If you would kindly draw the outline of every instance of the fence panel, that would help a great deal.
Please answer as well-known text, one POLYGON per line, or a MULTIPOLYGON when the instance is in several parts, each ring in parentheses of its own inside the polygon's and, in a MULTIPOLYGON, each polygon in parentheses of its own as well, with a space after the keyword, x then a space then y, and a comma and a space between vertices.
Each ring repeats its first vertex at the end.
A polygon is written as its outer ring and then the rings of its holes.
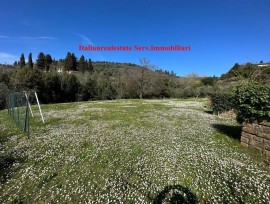
POLYGON ((29 134, 30 130, 29 125, 29 103, 28 98, 29 98, 26 92, 12 92, 7 95, 7 100, 8 112, 13 121, 27 134, 29 134))

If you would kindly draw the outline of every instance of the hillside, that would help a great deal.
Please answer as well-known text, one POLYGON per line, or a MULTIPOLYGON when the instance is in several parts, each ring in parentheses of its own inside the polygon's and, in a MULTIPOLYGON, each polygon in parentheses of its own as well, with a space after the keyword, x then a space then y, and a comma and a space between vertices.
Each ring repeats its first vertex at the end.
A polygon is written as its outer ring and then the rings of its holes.
POLYGON ((22 68, 18 66, 0 65, 0 109, 5 108, 5 94, 9 91, 17 91, 36 90, 42 103, 53 103, 79 101, 96 100, 128 99, 145 98, 173 98, 206 97, 215 92, 231 92, 236 85, 244 81, 255 81, 266 84, 270 82, 270 67, 265 64, 253 64, 249 63, 241 65, 236 64, 226 73, 220 77, 201 77, 195 74, 190 74, 184 77, 178 77, 175 73, 164 70, 158 69, 146 59, 142 60, 140 65, 128 63, 104 62, 93 62, 89 59, 84 60, 79 60, 75 57, 70 63, 73 69, 67 70, 64 69, 68 60, 52 60, 50 64, 40 66, 38 62, 34 64, 34 68, 29 68, 27 64, 22 68))
POLYGON ((54 61, 43 69, 39 67, 38 63, 34 64, 34 68, 29 68, 27 64, 21 68, 19 66, 2 68, 0 75, 0 89, 3 94, 0 98, 0 109, 5 107, 5 94, 9 91, 21 91, 36 90, 42 103, 53 103, 78 101, 97 100, 127 99, 146 98, 166 98, 205 97, 214 90, 216 78, 209 83, 204 83, 201 78, 194 74, 184 77, 177 77, 174 73, 159 69, 155 69, 155 66, 151 65, 148 60, 143 59, 140 66, 135 64, 125 63, 101 62, 93 62, 89 59, 88 63, 83 62, 83 65, 89 68, 82 70, 79 63, 74 61, 70 64, 75 64, 76 69, 64 71, 65 60, 54 61))
MULTIPOLYGON (((99 61, 95 62, 92 62, 95 71, 100 72, 114 72, 120 69, 124 70, 133 69, 139 68, 141 66, 134 64, 130 63, 126 63, 108 62, 99 61)), ((15 66, 14 65, 10 65, 0 64, 0 73, 8 73, 13 72, 20 69, 19 65, 15 66)), ((50 65, 51 71, 56 71, 59 69, 61 69, 62 70, 64 66, 64 62, 62 61, 56 61, 58 62, 54 62, 50 65)))
POLYGON ((240 65, 241 64, 236 63, 228 72, 222 75, 221 76, 221 80, 232 81, 236 81, 246 79, 248 79, 260 82, 267 83, 270 81, 270 63, 262 63, 258 64, 248 63, 240 65))

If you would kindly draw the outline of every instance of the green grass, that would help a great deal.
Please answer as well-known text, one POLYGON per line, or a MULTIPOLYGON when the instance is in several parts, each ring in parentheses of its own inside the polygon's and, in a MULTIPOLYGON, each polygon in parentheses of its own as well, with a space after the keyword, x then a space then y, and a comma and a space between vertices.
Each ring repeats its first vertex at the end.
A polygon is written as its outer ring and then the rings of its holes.
POLYGON ((42 124, 37 107, 33 107, 36 119, 31 119, 31 130, 29 138, 22 133, 10 120, 5 110, 0 112, 0 154, 1 164, 0 203, 75 203, 83 202, 94 203, 154 203, 179 201, 183 199, 192 203, 270 203, 269 192, 270 182, 268 158, 253 151, 243 148, 239 141, 240 127, 234 120, 218 117, 207 113, 204 107, 205 99, 170 100, 122 100, 43 105, 42 108, 46 123, 42 124))

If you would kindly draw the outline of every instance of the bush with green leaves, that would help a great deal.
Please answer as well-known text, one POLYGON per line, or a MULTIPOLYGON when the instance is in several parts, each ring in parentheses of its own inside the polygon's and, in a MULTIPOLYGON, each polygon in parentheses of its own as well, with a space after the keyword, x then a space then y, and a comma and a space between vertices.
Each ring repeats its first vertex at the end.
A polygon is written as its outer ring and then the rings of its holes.
POLYGON ((61 88, 63 96, 62 95, 63 102, 73 102, 77 100, 77 95, 79 91, 80 87, 80 83, 78 79, 75 75, 71 74, 64 74, 62 77, 61 84, 61 88))
POLYGON ((270 85, 263 85, 255 83, 251 83, 247 84, 238 86, 235 93, 238 116, 241 119, 249 119, 266 118, 270 118, 270 85))
POLYGON ((6 108, 6 95, 9 91, 8 86, 7 88, 6 84, 2 83, 0 83, 0 110, 6 108))
POLYGON ((217 114, 228 111, 234 109, 235 109, 236 102, 235 99, 235 95, 232 93, 218 93, 220 92, 211 94, 211 106, 213 110, 213 112, 217 114))
POLYGON ((13 74, 11 80, 12 78, 12 86, 14 91, 23 91, 36 90, 38 94, 43 92, 44 90, 44 77, 45 73, 40 70, 35 68, 31 69, 26 67, 24 67, 13 74))

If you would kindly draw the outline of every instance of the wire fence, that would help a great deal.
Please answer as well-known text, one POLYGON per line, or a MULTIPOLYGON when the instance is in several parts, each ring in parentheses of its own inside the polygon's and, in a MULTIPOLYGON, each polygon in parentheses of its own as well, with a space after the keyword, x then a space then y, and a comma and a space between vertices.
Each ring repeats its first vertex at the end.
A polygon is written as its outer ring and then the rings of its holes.
POLYGON ((29 94, 25 92, 12 92, 7 94, 7 102, 8 112, 13 121, 27 134, 29 135, 30 130, 29 127, 29 94))

